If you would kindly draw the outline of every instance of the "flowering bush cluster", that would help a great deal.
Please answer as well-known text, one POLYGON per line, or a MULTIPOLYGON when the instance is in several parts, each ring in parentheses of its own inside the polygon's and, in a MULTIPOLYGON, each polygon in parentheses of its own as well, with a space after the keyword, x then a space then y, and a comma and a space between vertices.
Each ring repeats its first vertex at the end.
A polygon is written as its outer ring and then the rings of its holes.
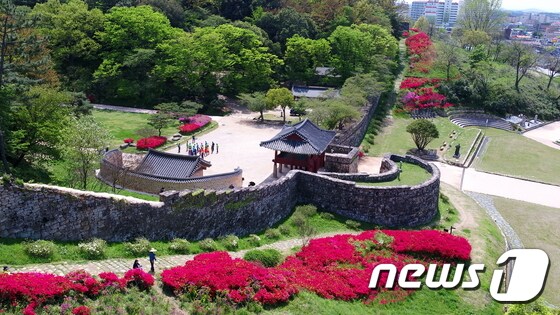
POLYGON ((142 150, 146 150, 152 148, 156 148, 161 146, 166 143, 167 139, 166 137, 160 136, 150 136, 152 137, 144 138, 138 140, 137 145, 137 149, 142 150))
POLYGON ((209 123, 211 122, 211 118, 209 116, 200 114, 196 114, 196 115, 190 117, 182 120, 183 121, 180 122, 184 124, 179 127, 180 133, 184 134, 193 132, 203 127, 209 123))
POLYGON ((154 285, 154 277, 150 274, 145 272, 139 268, 135 268, 137 269, 132 269, 126 272, 123 278, 127 284, 133 284, 142 290, 146 290, 154 285))
MULTIPOLYGON (((287 300, 300 289, 306 289, 328 299, 376 301, 383 304, 402 300, 414 292, 396 287, 390 290, 368 288, 369 282, 373 268, 377 265, 386 263, 396 265, 398 272, 408 263, 452 263, 470 259, 471 247, 466 239, 437 231, 426 230, 420 231, 376 230, 364 232, 358 235, 341 235, 313 240, 298 253, 287 258, 280 266, 273 268, 266 268, 241 259, 232 259, 226 252, 216 252, 199 255, 184 265, 167 270, 162 273, 163 284, 178 294, 207 291, 213 299, 224 293, 234 303, 245 303, 253 301, 271 305, 287 300)), ((387 281, 388 273, 381 273, 378 287, 383 287, 387 281)))
POLYGON ((407 110, 423 109, 430 108, 448 108, 454 105, 446 101, 447 99, 445 96, 439 93, 435 92, 434 88, 430 87, 426 87, 424 88, 419 88, 412 91, 407 92, 403 95, 402 100, 407 110))
MULTIPOLYGON (((409 55, 410 69, 420 72, 424 73, 428 73, 430 68, 432 65, 434 60, 435 54, 434 48, 429 36, 422 32, 417 32, 417 33, 408 37, 405 41, 409 55)), ((413 28, 409 31, 414 32, 413 28)))
POLYGON ((134 139, 130 138, 126 138, 125 140, 124 138, 124 143, 126 143, 130 144, 134 142, 134 139))
POLYGON ((392 244, 393 250, 398 253, 410 253, 425 254, 437 258, 448 260, 470 260, 471 246, 467 240, 461 237, 457 237, 441 231, 433 230, 409 231, 405 231, 391 230, 384 233, 394 237, 392 244))
POLYGON ((165 270, 162 274, 162 280, 165 286, 171 289, 177 294, 184 292, 194 285, 199 289, 207 289, 214 298, 218 292, 225 292, 230 300, 235 303, 244 303, 252 301, 256 301, 267 305, 271 305, 286 301, 293 295, 297 293, 297 289, 290 283, 294 282, 292 273, 285 270, 273 269, 268 269, 256 264, 240 259, 232 259, 227 252, 215 252, 196 255, 193 261, 188 261, 185 265, 165 270))
POLYGON ((86 306, 80 306, 78 307, 77 307, 72 310, 72 314, 75 315, 90 315, 91 313, 90 309, 86 306))
MULTIPOLYGON (((366 231, 356 236, 348 235, 339 235, 332 237, 313 240, 296 255, 288 258, 280 267, 292 271, 297 285, 314 292, 325 298, 346 300, 361 299, 371 301, 377 298, 380 303, 400 301, 413 292, 399 289, 397 285, 393 291, 368 289, 368 285, 372 270, 377 264, 388 263, 395 265, 399 273, 405 263, 425 263, 426 260, 417 261, 417 253, 424 258, 429 258, 431 262, 443 262, 452 261, 456 259, 469 260, 471 248, 466 239, 437 231, 402 231, 384 230, 382 231, 366 231), (378 298, 380 292, 384 292, 382 300, 378 298)), ((387 280, 387 274, 382 274, 380 278, 380 287, 384 286, 387 280)))
POLYGON ((87 258, 92 259, 96 259, 101 258, 105 256, 105 251, 107 246, 105 241, 101 239, 94 239, 92 240, 87 242, 79 243, 78 246, 79 251, 87 258))
MULTIPOLYGON (((26 306, 24 310, 24 314, 31 315, 35 314, 35 309, 44 304, 48 304, 60 300, 66 296, 80 296, 95 297, 103 293, 106 289, 111 287, 123 290, 128 286, 137 286, 143 290, 152 286, 154 282, 153 277, 139 269, 135 269, 134 274, 128 275, 128 272, 122 279, 113 273, 103 273, 99 275, 100 281, 85 271, 81 270, 72 272, 63 277, 51 274, 39 273, 26 273, 0 274, 0 304, 15 306, 22 304, 26 306)), ((86 306, 75 308, 72 312, 75 314, 89 314, 89 310, 86 306)))
POLYGON ((415 89, 427 86, 432 86, 437 87, 439 82, 440 82, 440 79, 421 78, 413 77, 407 77, 401 82, 400 87, 400 89, 415 89))

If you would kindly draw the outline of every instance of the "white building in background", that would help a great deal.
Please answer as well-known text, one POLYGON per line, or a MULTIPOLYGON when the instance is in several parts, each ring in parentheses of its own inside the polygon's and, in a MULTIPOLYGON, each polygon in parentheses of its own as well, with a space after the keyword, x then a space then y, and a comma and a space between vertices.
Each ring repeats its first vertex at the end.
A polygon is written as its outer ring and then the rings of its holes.
POLYGON ((424 16, 430 20, 434 21, 437 27, 452 27, 456 24, 459 11, 459 2, 451 0, 426 0, 422 1, 411 1, 409 16, 413 22, 422 16, 424 16))

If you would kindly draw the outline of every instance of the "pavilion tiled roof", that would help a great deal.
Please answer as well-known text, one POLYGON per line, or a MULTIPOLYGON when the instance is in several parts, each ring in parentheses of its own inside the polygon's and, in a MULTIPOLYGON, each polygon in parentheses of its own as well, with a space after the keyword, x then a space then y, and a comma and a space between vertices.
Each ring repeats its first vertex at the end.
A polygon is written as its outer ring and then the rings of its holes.
POLYGON ((205 168, 211 166, 210 162, 203 159, 199 156, 182 155, 158 151, 150 149, 148 153, 139 164, 135 171, 138 173, 169 179, 182 179, 189 178, 198 170, 203 167, 205 168))
POLYGON ((332 141, 336 133, 335 131, 324 130, 320 128, 307 119, 293 125, 285 125, 283 129, 275 136, 270 140, 261 142, 260 146, 274 150, 298 154, 313 155, 321 154, 325 151, 327 147, 332 141))

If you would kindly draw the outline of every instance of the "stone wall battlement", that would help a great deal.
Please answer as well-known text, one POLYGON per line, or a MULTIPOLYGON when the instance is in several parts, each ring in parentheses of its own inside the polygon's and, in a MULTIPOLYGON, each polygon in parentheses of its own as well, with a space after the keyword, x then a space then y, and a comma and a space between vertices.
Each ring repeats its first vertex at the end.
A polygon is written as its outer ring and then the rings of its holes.
POLYGON ((423 184, 415 186, 386 187, 360 186, 352 181, 335 178, 329 175, 293 170, 277 181, 257 186, 224 190, 204 190, 166 191, 160 195, 161 202, 150 202, 137 199, 109 194, 87 192, 52 186, 27 184, 23 187, 10 185, 0 186, 0 237, 17 238, 67 240, 82 240, 96 237, 112 241, 123 241, 142 236, 152 240, 180 237, 192 240, 236 234, 241 236, 262 231, 287 218, 297 203, 312 203, 326 211, 339 214, 352 219, 389 227, 411 227, 429 222, 436 216, 439 190, 439 170, 433 165, 414 158, 391 155, 390 160, 394 162, 404 159, 410 163, 418 163, 432 174, 431 178, 423 184))

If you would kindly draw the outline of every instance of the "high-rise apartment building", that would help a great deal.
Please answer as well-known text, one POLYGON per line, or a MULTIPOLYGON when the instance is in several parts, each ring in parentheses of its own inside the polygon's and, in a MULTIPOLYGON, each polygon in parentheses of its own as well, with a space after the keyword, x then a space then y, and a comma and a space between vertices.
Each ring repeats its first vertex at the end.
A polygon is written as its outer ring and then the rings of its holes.
POLYGON ((410 10, 409 14, 412 21, 415 21, 422 16, 424 16, 430 20, 434 21, 435 25, 438 27, 453 27, 457 21, 457 18, 459 10, 459 3, 452 0, 425 0, 423 1, 413 1, 410 6, 410 10))

